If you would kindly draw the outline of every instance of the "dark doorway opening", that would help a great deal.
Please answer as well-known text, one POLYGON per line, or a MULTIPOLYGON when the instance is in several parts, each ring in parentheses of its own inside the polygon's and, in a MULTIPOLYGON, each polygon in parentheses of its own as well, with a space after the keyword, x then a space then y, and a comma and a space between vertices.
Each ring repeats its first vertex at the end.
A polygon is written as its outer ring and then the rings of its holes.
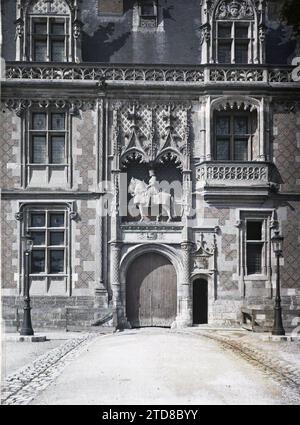
POLYGON ((193 281, 193 324, 204 324, 208 323, 208 282, 204 279, 197 279, 193 281))

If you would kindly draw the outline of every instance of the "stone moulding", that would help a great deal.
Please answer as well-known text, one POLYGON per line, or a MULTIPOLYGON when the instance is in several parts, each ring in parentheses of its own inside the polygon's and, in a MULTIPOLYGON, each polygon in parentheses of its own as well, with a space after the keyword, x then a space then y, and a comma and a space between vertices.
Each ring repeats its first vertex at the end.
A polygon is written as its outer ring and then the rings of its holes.
POLYGON ((188 66, 178 65, 174 66, 158 65, 109 65, 85 64, 81 65, 71 64, 47 64, 35 63, 7 62, 4 81, 17 80, 28 80, 32 81, 36 80, 75 81, 75 82, 84 81, 97 82, 101 81, 117 83, 127 82, 142 83, 171 83, 176 85, 187 84, 232 83, 295 83, 292 78, 293 67, 289 66, 285 66, 273 68, 268 66, 252 65, 221 65, 206 65, 188 66))

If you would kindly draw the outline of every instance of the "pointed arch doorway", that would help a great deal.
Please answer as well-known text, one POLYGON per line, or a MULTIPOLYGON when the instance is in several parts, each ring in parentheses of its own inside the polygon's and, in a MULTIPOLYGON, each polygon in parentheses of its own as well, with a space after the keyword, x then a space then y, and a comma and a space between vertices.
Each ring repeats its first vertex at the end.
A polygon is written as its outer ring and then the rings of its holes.
POLYGON ((132 262, 127 271, 126 280, 126 311, 127 319, 130 323, 132 327, 170 327, 175 320, 177 311, 177 278, 175 269, 171 262, 165 256, 155 252, 151 252, 140 255, 132 262))

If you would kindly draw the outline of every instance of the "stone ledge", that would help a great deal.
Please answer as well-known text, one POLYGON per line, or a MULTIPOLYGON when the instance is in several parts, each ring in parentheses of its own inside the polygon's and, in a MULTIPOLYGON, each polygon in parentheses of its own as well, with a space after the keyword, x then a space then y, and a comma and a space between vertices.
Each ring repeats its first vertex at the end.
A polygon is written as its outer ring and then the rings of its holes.
POLYGON ((276 335, 272 335, 268 334, 270 335, 260 335, 260 339, 264 341, 275 342, 284 342, 288 341, 289 342, 296 341, 300 341, 300 335, 294 335, 296 336, 290 335, 286 335, 282 336, 276 335))

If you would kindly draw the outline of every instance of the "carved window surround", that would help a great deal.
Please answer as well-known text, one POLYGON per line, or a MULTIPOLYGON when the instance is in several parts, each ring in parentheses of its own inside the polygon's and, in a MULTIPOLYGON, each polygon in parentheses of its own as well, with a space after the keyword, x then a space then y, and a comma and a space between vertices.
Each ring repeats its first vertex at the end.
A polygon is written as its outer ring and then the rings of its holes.
POLYGON ((65 269, 64 273, 57 275, 50 275, 46 274, 36 275, 31 277, 32 281, 31 285, 35 287, 33 291, 35 295, 55 294, 55 290, 59 292, 60 295, 72 296, 72 276, 71 272, 72 256, 72 252, 71 248, 72 244, 72 221, 76 221, 78 217, 75 202, 52 202, 46 201, 40 202, 29 201, 31 202, 19 202, 19 207, 18 211, 15 215, 16 220, 19 222, 19 237, 18 241, 19 247, 19 293, 21 293, 23 289, 24 273, 24 267, 22 251, 22 245, 21 238, 25 233, 29 225, 29 216, 31 212, 46 211, 60 211, 65 212, 66 221, 65 224, 65 238, 66 243, 65 254, 65 269), (58 288, 54 289, 53 288, 58 284, 58 288))
POLYGON ((272 230, 278 223, 274 221, 275 213, 275 209, 262 209, 259 210, 255 209, 238 209, 237 212, 237 222, 236 222, 238 246, 238 266, 237 271, 240 283, 240 292, 242 297, 247 296, 247 292, 246 283, 252 281, 263 281, 268 282, 270 298, 273 294, 272 289, 272 244, 271 242, 272 230), (262 241, 263 245, 262 252, 262 273, 260 274, 247 275, 247 242, 246 229, 247 221, 260 221, 262 224, 262 241))
POLYGON ((143 0, 136 0, 133 7, 133 15, 132 32, 160 32, 164 31, 164 26, 163 9, 159 2, 162 0, 147 0, 147 2, 153 11, 151 15, 149 14, 143 14, 143 0))
POLYGON ((200 99, 199 117, 200 121, 200 144, 201 148, 200 157, 200 162, 211 161, 214 159, 213 151, 214 152, 213 140, 214 130, 214 117, 216 112, 230 112, 234 110, 242 112, 256 113, 256 130, 253 136, 253 148, 252 161, 268 161, 270 156, 269 147, 269 119, 270 113, 269 98, 262 97, 260 98, 255 98, 248 96, 227 96, 217 97, 207 96, 200 99))
MULTIPOLYGON (((265 0, 203 0, 201 7, 201 20, 202 24, 201 28, 202 34, 201 42, 202 46, 202 64, 213 63, 218 63, 218 42, 220 39, 218 31, 223 24, 227 24, 230 28, 231 33, 229 38, 233 40, 233 44, 237 42, 236 35, 233 33, 235 25, 244 25, 247 29, 248 34, 246 38, 248 41, 248 63, 263 64, 265 60, 265 0)), ((232 49, 231 58, 234 62, 235 53, 232 49)))
MULTIPOLYGON (((82 61, 81 54, 81 32, 82 24, 79 18, 79 11, 78 0, 17 0, 17 14, 15 23, 16 25, 16 61, 33 61, 33 41, 32 34, 34 21, 42 20, 46 23, 50 19, 63 21, 65 26, 65 62, 74 62, 78 63, 82 61)), ((48 32, 42 36, 49 38, 50 33, 48 32)), ((48 45, 48 61, 50 61, 49 50, 49 42, 48 45)))
POLYGON ((73 119, 79 115, 81 110, 94 109, 95 105, 95 101, 89 101, 73 99, 49 99, 45 100, 27 99, 6 99, 6 106, 9 110, 13 110, 21 120, 20 133, 20 151, 21 185, 23 188, 30 187, 48 188, 59 187, 71 188, 73 184, 73 178, 72 159, 73 155, 72 142, 72 135, 73 119), (29 155, 30 131, 30 125, 32 112, 48 112, 46 111, 59 112, 64 112, 66 119, 66 137, 65 139, 66 149, 65 164, 52 165, 31 164, 29 155))

